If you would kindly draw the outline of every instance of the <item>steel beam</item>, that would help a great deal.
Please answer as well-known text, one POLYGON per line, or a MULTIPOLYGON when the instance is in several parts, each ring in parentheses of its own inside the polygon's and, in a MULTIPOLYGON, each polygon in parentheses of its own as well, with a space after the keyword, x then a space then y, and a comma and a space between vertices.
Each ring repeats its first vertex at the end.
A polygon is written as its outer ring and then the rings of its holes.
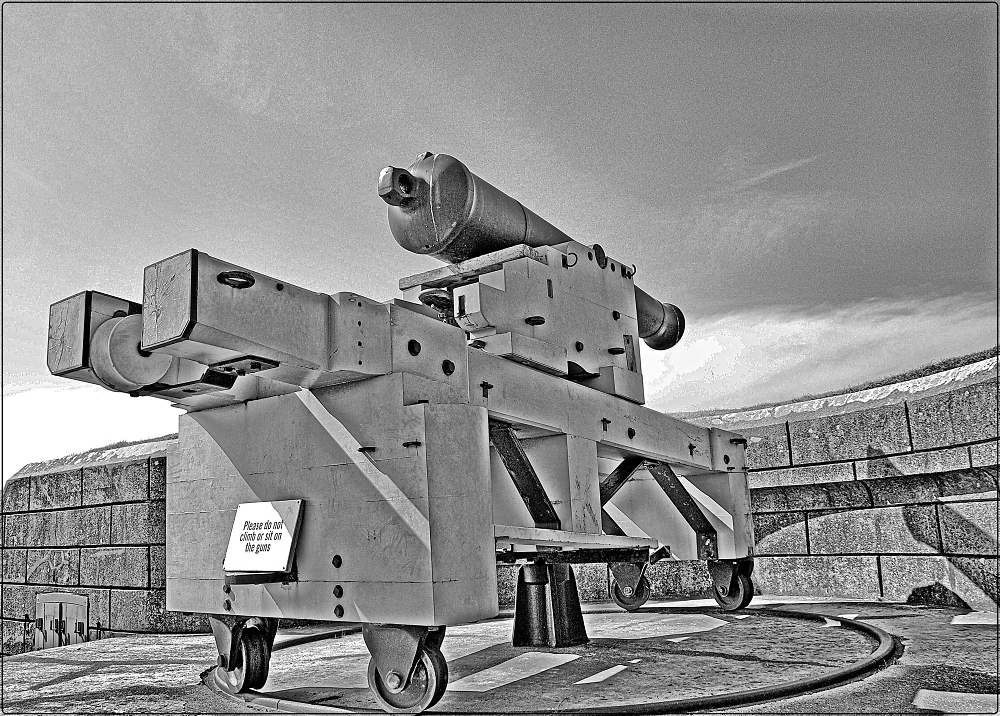
POLYGON ((561 522, 552 504, 513 430, 508 424, 490 420, 489 425, 490 438, 531 516, 537 528, 561 529, 561 522))

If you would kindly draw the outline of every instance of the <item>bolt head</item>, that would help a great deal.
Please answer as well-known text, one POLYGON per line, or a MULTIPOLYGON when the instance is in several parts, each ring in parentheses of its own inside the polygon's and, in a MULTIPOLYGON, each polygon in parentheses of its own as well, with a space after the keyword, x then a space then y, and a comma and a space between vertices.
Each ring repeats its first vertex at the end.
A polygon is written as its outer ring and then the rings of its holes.
POLYGON ((630 597, 633 595, 634 591, 633 587, 627 586, 623 586, 622 588, 622 592, 626 597, 630 597))
POLYGON ((402 684, 402 679, 401 675, 394 671, 390 671, 386 676, 385 681, 387 687, 394 690, 399 689, 402 684))

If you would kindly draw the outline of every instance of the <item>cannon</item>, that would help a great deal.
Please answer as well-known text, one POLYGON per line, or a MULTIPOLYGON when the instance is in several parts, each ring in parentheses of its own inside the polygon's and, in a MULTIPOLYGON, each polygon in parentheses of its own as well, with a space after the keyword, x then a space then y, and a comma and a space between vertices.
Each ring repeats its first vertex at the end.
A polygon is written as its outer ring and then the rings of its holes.
POLYGON ((182 409, 177 446, 167 456, 167 609, 208 614, 219 651, 215 682, 232 693, 259 688, 265 684, 279 618, 359 623, 371 657, 367 678, 375 701, 387 711, 419 712, 436 704, 447 688, 448 670, 441 648, 448 627, 498 615, 497 564, 518 564, 512 645, 563 647, 588 641, 572 564, 607 563, 612 597, 624 610, 640 609, 651 593, 647 567, 663 559, 706 559, 717 601, 724 609, 741 609, 752 600, 753 538, 744 454, 746 441, 734 433, 687 423, 646 407, 638 339, 659 350, 674 346, 684 333, 683 314, 634 285, 635 268, 563 233, 447 155, 424 153, 406 169, 387 167, 377 181, 392 234, 402 248, 442 259, 441 267, 399 279, 400 297, 381 302, 352 292, 321 294, 191 249, 145 267, 141 303, 87 290, 50 306, 47 365, 52 373, 139 397, 159 397, 182 409))

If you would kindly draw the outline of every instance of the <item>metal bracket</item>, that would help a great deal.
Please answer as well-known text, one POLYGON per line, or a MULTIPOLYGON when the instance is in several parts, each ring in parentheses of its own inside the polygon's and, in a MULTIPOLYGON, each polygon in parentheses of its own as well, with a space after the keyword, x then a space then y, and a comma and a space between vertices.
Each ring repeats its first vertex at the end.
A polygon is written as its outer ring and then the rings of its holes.
POLYGON ((625 590, 627 594, 631 595, 633 591, 637 588, 648 566, 648 553, 645 560, 641 563, 619 562, 613 562, 608 565, 616 583, 625 590))
POLYGON ((362 627, 363 639, 375 663, 376 669, 388 684, 398 677, 399 689, 405 689, 409 684, 420 648, 428 640, 429 628, 424 626, 364 623, 362 627))
POLYGON ((242 631, 247 628, 258 628, 264 636, 269 655, 272 649, 278 626, 278 619, 274 618, 233 616, 209 614, 209 620, 216 643, 219 655, 217 664, 224 669, 229 670, 229 665, 235 662, 239 648, 242 631))
POLYGON ((234 373, 239 376, 250 374, 279 367, 278 362, 254 356, 248 355, 243 357, 212 364, 211 368, 228 373, 234 373))
POLYGON ((712 559, 708 560, 707 567, 709 574, 713 581, 713 585, 723 596, 727 595, 734 585, 738 575, 743 574, 750 575, 754 567, 754 561, 752 557, 748 557, 735 560, 718 560, 712 559))
POLYGON ((496 556, 497 562, 514 563, 520 560, 530 560, 540 564, 580 564, 617 562, 626 563, 646 563, 649 558, 648 548, 634 548, 625 548, 578 549, 574 550, 527 552, 497 551, 496 556))
POLYGON ((225 572, 224 582, 226 586, 246 584, 262 584, 279 583, 286 584, 297 581, 297 573, 294 569, 289 572, 225 572))
POLYGON ((159 397, 174 398, 179 400, 198 395, 228 390, 233 387, 238 376, 235 372, 229 373, 209 367, 199 380, 173 385, 159 383, 150 384, 128 394, 133 397, 138 397, 155 394, 159 397))

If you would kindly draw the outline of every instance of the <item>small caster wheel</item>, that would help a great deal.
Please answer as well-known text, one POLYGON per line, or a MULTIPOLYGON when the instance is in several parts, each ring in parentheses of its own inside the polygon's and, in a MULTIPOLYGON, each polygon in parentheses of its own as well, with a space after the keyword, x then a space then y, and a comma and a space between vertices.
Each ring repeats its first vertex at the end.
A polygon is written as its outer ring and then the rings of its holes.
POLYGON ((628 587, 622 587, 616 582, 612 582, 611 595, 614 602, 620 607, 629 612, 635 611, 644 605, 649 598, 651 591, 650 585, 645 575, 643 575, 634 590, 628 587))
POLYGON ((447 663, 439 648, 425 645, 421 649, 409 683, 404 688, 401 675, 391 673, 385 677, 377 671, 374 659, 370 660, 368 668, 368 681, 370 689, 381 707, 391 713, 419 713, 431 707, 438 702, 445 692, 448 681, 447 663))
POLYGON ((231 693, 236 694, 251 689, 261 688, 267 680, 269 668, 269 656, 264 636, 258 629, 250 628, 242 631, 240 638, 240 649, 237 654, 235 662, 228 671, 219 666, 218 672, 225 689, 231 693))
POLYGON ((733 586, 725 594, 718 588, 713 589, 715 600, 723 610, 729 611, 733 611, 744 608, 750 603, 754 595, 754 589, 752 581, 749 575, 743 574, 738 574, 733 586))

